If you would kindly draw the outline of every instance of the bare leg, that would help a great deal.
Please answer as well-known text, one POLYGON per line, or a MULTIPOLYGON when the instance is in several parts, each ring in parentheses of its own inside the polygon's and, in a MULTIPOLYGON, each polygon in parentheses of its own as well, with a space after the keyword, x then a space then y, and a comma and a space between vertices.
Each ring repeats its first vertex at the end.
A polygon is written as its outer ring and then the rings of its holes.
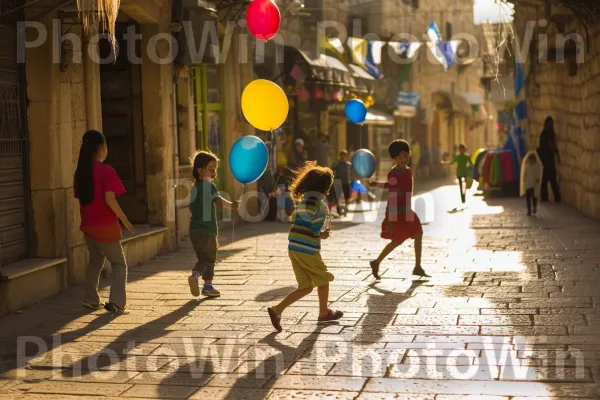
POLYGON ((414 241, 415 257, 415 266, 421 266, 422 248, 422 234, 418 235, 420 236, 415 237, 414 241))
POLYGON ((375 279, 380 280, 381 278, 379 274, 379 266, 382 261, 395 249, 403 243, 402 241, 392 241, 384 248, 379 256, 376 260, 370 262, 371 267, 373 276, 375 279))
POLYGON ((318 287, 319 309, 319 316, 327 316, 329 313, 328 305, 329 291, 329 284, 326 284, 318 287))
POLYGON ((415 238, 414 246, 415 250, 415 267, 413 271, 413 275, 424 277, 431 277, 424 270, 421 265, 422 247, 422 234, 421 234, 415 238))
POLYGON ((277 315, 281 315, 286 308, 298 301, 312 292, 312 287, 310 288, 302 289, 298 289, 294 291, 287 295, 285 299, 281 301, 278 305, 271 308, 277 315))
POLYGON ((398 247, 404 242, 402 241, 393 241, 386 245, 385 247, 382 251, 379 256, 375 261, 374 259, 374 263, 379 264, 394 250, 398 247))

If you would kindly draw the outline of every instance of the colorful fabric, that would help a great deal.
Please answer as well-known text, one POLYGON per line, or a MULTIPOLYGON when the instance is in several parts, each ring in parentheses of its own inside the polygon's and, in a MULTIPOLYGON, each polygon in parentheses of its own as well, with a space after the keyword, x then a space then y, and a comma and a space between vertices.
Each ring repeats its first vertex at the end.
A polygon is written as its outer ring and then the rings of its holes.
POLYGON ((503 182, 509 182, 517 180, 513 166, 513 153, 506 151, 502 151, 500 154, 502 169, 502 178, 503 182))
POLYGON ((388 174, 388 181, 386 185, 389 192, 384 221, 382 223, 381 237, 395 241, 403 241, 410 238, 414 238, 422 233, 422 226, 419 218, 412 209, 413 180, 412 169, 408 168, 401 170, 394 168, 388 174))
POLYGON ((323 201, 314 199, 306 199, 298 204, 290 219, 291 227, 288 238, 289 242, 288 249, 294 251, 309 254, 314 254, 319 252, 321 248, 321 242, 320 235, 328 213, 328 207, 323 201))
POLYGON ((289 250, 288 252, 292 265, 293 270, 298 284, 298 289, 303 289, 322 286, 334 280, 334 276, 329 272, 319 253, 310 254, 289 250))
POLYGON ((202 233, 207 235, 216 236, 218 235, 217 219, 215 202, 219 197, 218 190, 214 183, 205 180, 201 180, 196 182, 191 192, 190 205, 191 209, 190 232, 202 233))
POLYGON ((484 182, 487 186, 491 184, 491 171, 494 154, 493 152, 488 152, 485 161, 483 168, 483 172, 484 182))
MULTIPOLYGON (((115 170, 110 166, 96 160, 93 165, 94 193, 94 199, 91 203, 80 207, 81 222, 80 229, 84 233, 90 238, 97 242, 113 242, 120 241, 122 237, 122 232, 117 215, 111 210, 105 200, 105 192, 113 192, 116 198, 125 193, 125 189, 115 170)), ((77 182, 74 182, 74 197, 78 198, 77 182)))
POLYGON ((491 185, 493 186, 497 186, 501 184, 502 182, 502 167, 500 154, 496 153, 495 153, 493 157, 493 159, 491 169, 491 185))
POLYGON ((482 175, 482 166, 486 156, 487 156, 487 151, 485 150, 480 152, 477 156, 473 169, 473 178, 477 180, 479 180, 482 175))

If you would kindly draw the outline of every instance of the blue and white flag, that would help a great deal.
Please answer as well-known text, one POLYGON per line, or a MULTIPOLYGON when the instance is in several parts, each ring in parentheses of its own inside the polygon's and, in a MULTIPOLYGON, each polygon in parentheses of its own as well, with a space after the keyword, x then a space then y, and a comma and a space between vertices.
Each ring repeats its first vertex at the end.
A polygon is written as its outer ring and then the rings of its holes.
POLYGON ((378 66, 381 64, 381 54, 384 43, 379 41, 369 41, 368 43, 366 60, 365 63, 367 70, 369 74, 377 79, 381 78, 381 72, 378 66))
POLYGON ((525 78, 522 65, 520 62, 519 51, 515 52, 515 105, 513 109, 512 117, 508 135, 504 149, 513 151, 513 159, 514 169, 516 173, 515 180, 520 174, 520 167, 527 148, 525 137, 526 133, 527 109, 525 99, 525 78))
POLYGON ((428 46, 431 52, 437 60, 441 63, 445 70, 447 72, 454 63, 455 63, 456 59, 456 52, 461 42, 456 40, 457 41, 440 41, 436 43, 428 42, 428 46))
POLYGON ((408 59, 412 59, 415 57, 416 53, 419 49, 423 43, 417 42, 389 42, 390 45, 398 55, 406 57, 408 59))
POLYGON ((435 45, 437 46, 437 45, 441 40, 442 42, 442 37, 440 33, 436 23, 432 22, 429 26, 427 30, 427 36, 429 37, 429 41, 435 45))

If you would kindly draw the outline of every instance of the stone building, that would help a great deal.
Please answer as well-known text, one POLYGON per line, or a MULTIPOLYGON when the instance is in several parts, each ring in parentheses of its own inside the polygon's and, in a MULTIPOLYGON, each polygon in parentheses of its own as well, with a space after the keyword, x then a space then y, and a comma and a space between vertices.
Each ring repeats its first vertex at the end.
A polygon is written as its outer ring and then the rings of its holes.
MULTIPOLYGON (((73 178, 83 133, 90 129, 102 130, 107 138, 109 154, 106 162, 115 168, 128 192, 118 200, 135 227, 136 235, 125 235, 123 242, 128 264, 133 265, 175 248, 185 232, 190 217, 181 208, 189 196, 179 178, 192 176, 188 160, 194 151, 208 143, 204 113, 212 113, 211 127, 218 129, 218 154, 226 166, 228 148, 238 136, 251 130, 242 120, 239 109, 239 96, 246 83, 252 79, 252 65, 238 60, 246 35, 238 29, 231 39, 228 56, 223 64, 209 60, 194 67, 175 61, 171 37, 173 0, 122 0, 116 24, 119 51, 115 57, 108 42, 83 31, 74 2, 47 0, 26 3, 20 0, 0 2, 0 194, 0 315, 21 308, 83 281, 88 260, 84 239, 79 229, 79 206, 73 192, 73 178), (200 94, 210 90, 221 97, 219 110, 211 107, 200 94), (25 20, 34 22, 27 29, 18 31, 17 24, 25 20), (211 83, 211 88, 199 86, 198 76, 211 83), (139 39, 125 38, 126 31, 141 35, 139 39), (176 183, 185 190, 176 193, 176 183), (207 79, 207 68, 215 73, 207 79)), ((234 182, 224 168, 222 190, 234 192, 234 182)), ((211 11, 193 4, 196 14, 213 15, 211 11)), ((175 2, 176 7, 185 7, 185 2, 175 2)), ((220 37, 225 38, 225 29, 220 29, 220 37)))
POLYGON ((591 217, 600 218, 600 28, 597 1, 575 0, 564 0, 561 5, 538 0, 525 3, 515 0, 515 21, 516 39, 522 51, 526 76, 525 96, 528 114, 526 125, 529 150, 537 149, 544 120, 548 115, 554 118, 561 163, 557 166, 563 201, 573 205, 591 217))

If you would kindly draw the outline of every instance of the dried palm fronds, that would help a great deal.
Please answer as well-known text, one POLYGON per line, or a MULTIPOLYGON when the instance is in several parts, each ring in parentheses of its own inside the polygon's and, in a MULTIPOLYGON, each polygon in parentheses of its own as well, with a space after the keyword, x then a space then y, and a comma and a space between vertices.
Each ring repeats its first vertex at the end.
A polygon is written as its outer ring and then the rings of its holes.
POLYGON ((114 49, 116 46, 115 29, 115 25, 120 5, 120 0, 77 0, 77 5, 84 28, 86 33, 95 34, 100 27, 107 33, 114 49))

